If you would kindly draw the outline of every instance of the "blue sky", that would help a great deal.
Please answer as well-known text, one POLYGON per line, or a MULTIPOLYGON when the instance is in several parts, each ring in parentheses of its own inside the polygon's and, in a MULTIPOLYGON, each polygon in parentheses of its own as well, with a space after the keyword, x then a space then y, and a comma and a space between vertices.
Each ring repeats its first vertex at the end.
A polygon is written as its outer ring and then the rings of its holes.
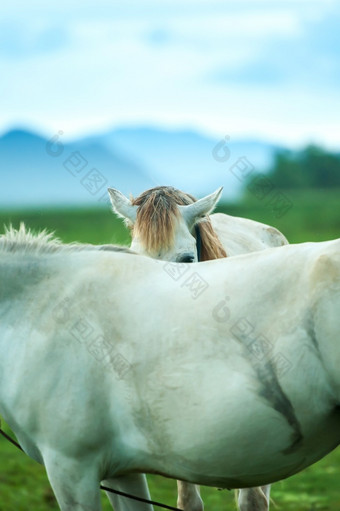
POLYGON ((192 128, 216 135, 228 134, 232 137, 254 137, 298 146, 311 140, 339 148, 340 80, 340 2, 333 0, 131 0, 122 1, 106 0, 89 1, 61 0, 55 2, 6 0, 2 3, 0 25, 0 128, 2 132, 14 126, 25 126, 50 135, 61 129, 71 138, 124 125, 144 124, 175 128, 192 128))

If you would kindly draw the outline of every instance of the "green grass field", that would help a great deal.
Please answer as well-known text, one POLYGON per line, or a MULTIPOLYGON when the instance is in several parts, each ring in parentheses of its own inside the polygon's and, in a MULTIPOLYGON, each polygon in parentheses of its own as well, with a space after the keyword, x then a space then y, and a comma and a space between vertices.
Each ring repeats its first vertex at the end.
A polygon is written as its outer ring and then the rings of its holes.
MULTIPOLYGON (((337 189, 332 191, 321 191, 289 192, 288 196, 292 203, 291 209, 281 218, 276 218, 274 212, 264 202, 252 197, 241 203, 219 205, 217 210, 231 215, 245 217, 272 225, 276 227, 283 232, 291 243, 295 243, 307 241, 320 241, 340 237, 340 191, 337 189)), ((129 244, 130 237, 122 221, 116 218, 108 207, 100 209, 96 208, 42 209, 15 211, 0 211, 0 232, 3 232, 3 226, 12 223, 14 227, 18 227, 20 222, 24 222, 31 228, 35 230, 46 229, 53 232, 65 242, 77 241, 97 244, 108 243, 129 244)))
MULTIPOLYGON (((270 224, 280 229, 292 243, 308 241, 319 241, 340 237, 340 193, 338 189, 330 192, 306 192, 290 195, 293 206, 283 218, 275 218, 272 210, 262 202, 252 198, 241 204, 230 204, 219 207, 219 211, 250 218, 270 224)), ((53 232, 65 242, 77 241, 95 243, 112 243, 129 244, 129 235, 121 221, 116 219, 108 209, 40 209, 27 211, 0 212, 0 232, 3 232, 3 226, 12 223, 16 228, 22 220, 35 231, 45 228, 53 232)), ((340 450, 337 450, 313 466, 288 480, 276 483, 272 488, 273 508, 286 511, 340 511, 340 450)), ((58 510, 43 468, 28 458, 0 437, 0 511, 21 511, 32 510, 37 511, 58 510)), ((236 510, 233 492, 221 491, 211 488, 201 488, 206 510, 236 510)), ((176 504, 176 482, 161 477, 149 476, 149 481, 152 498, 172 505, 176 504)), ((111 509, 103 494, 103 510, 111 509)))

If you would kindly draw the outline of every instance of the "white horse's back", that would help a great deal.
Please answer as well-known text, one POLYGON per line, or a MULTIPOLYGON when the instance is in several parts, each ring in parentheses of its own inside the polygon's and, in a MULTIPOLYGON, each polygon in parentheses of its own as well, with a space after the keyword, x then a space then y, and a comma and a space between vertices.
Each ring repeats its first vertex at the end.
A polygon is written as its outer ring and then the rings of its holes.
POLYGON ((226 251, 228 256, 234 256, 266 249, 270 247, 277 247, 288 244, 288 242, 284 235, 274 227, 245 218, 231 216, 221 213, 216 213, 209 216, 214 230, 226 251))

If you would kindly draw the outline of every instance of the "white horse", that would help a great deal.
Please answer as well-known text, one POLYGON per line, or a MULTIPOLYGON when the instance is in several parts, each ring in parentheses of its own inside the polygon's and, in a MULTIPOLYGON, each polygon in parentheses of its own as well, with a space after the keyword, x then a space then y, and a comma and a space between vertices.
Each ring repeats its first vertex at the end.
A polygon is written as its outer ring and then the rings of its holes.
POLYGON ((162 186, 145 191, 135 199, 129 199, 116 189, 109 188, 110 197, 113 208, 117 215, 123 218, 132 232, 132 240, 131 249, 138 253, 160 259, 181 262, 197 262, 196 226, 198 227, 202 246, 201 260, 209 260, 222 257, 239 255, 288 244, 287 240, 283 234, 275 228, 252 220, 219 213, 209 215, 216 205, 221 196, 222 188, 211 194, 197 201, 194 197, 174 188, 167 186, 162 186))
MULTIPOLYGON (((116 189, 109 189, 112 206, 117 215, 123 218, 132 231, 132 241, 131 248, 138 253, 165 260, 184 262, 193 262, 198 260, 198 251, 200 254, 199 260, 208 260, 247 253, 289 244, 283 234, 273 227, 255 221, 223 214, 215 214, 208 216, 221 196, 222 188, 212 194, 197 201, 194 197, 172 187, 162 186, 145 191, 135 199, 129 199, 116 189), (200 237, 199 246, 197 242, 198 232, 200 237)), ((268 511, 269 505, 270 485, 262 488, 240 490, 238 497, 240 511, 268 511)), ((178 481, 178 506, 186 511, 203 511, 203 504, 198 487, 185 482, 178 481)))
MULTIPOLYGON (((14 432, 26 453, 45 465, 50 482, 62 511, 100 511, 99 481, 137 493, 140 473, 154 473, 189 482, 217 487, 239 488, 264 485, 290 476, 315 462, 336 447, 340 440, 340 346, 338 342, 340 327, 340 241, 291 245, 242 256, 190 265, 162 262, 132 254, 96 250, 92 247, 63 246, 42 237, 35 239, 23 232, 10 233, 0 238, 0 412, 14 432)), ((138 505, 123 502, 120 509, 136 509, 138 505)), ((151 509, 141 503, 139 509, 151 509)))

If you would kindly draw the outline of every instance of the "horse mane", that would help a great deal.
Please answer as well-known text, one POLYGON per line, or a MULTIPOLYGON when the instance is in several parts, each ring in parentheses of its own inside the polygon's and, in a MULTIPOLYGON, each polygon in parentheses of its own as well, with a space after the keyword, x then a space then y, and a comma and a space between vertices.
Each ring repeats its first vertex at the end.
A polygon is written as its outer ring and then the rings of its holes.
POLYGON ((54 237, 54 233, 50 233, 45 230, 35 233, 26 227, 24 223, 21 223, 18 230, 14 229, 11 224, 9 227, 5 227, 5 233, 0 236, 0 251, 13 253, 17 252, 21 252, 33 254, 50 254, 60 252, 77 252, 91 250, 102 250, 129 253, 135 253, 128 248, 114 245, 96 245, 76 243, 63 244, 58 238, 54 237))
MULTIPOLYGON (((179 217, 179 212, 178 205, 188 205, 194 203, 197 199, 191 195, 169 186, 160 186, 145 191, 136 198, 132 198, 132 204, 138 206, 136 222, 131 228, 134 232, 138 234, 147 251, 151 253, 157 253, 161 248, 168 249, 173 247, 176 221, 179 217)), ((225 251, 212 226, 209 216, 206 216, 197 223, 200 232, 201 240, 201 261, 222 258, 227 256, 225 251)))

